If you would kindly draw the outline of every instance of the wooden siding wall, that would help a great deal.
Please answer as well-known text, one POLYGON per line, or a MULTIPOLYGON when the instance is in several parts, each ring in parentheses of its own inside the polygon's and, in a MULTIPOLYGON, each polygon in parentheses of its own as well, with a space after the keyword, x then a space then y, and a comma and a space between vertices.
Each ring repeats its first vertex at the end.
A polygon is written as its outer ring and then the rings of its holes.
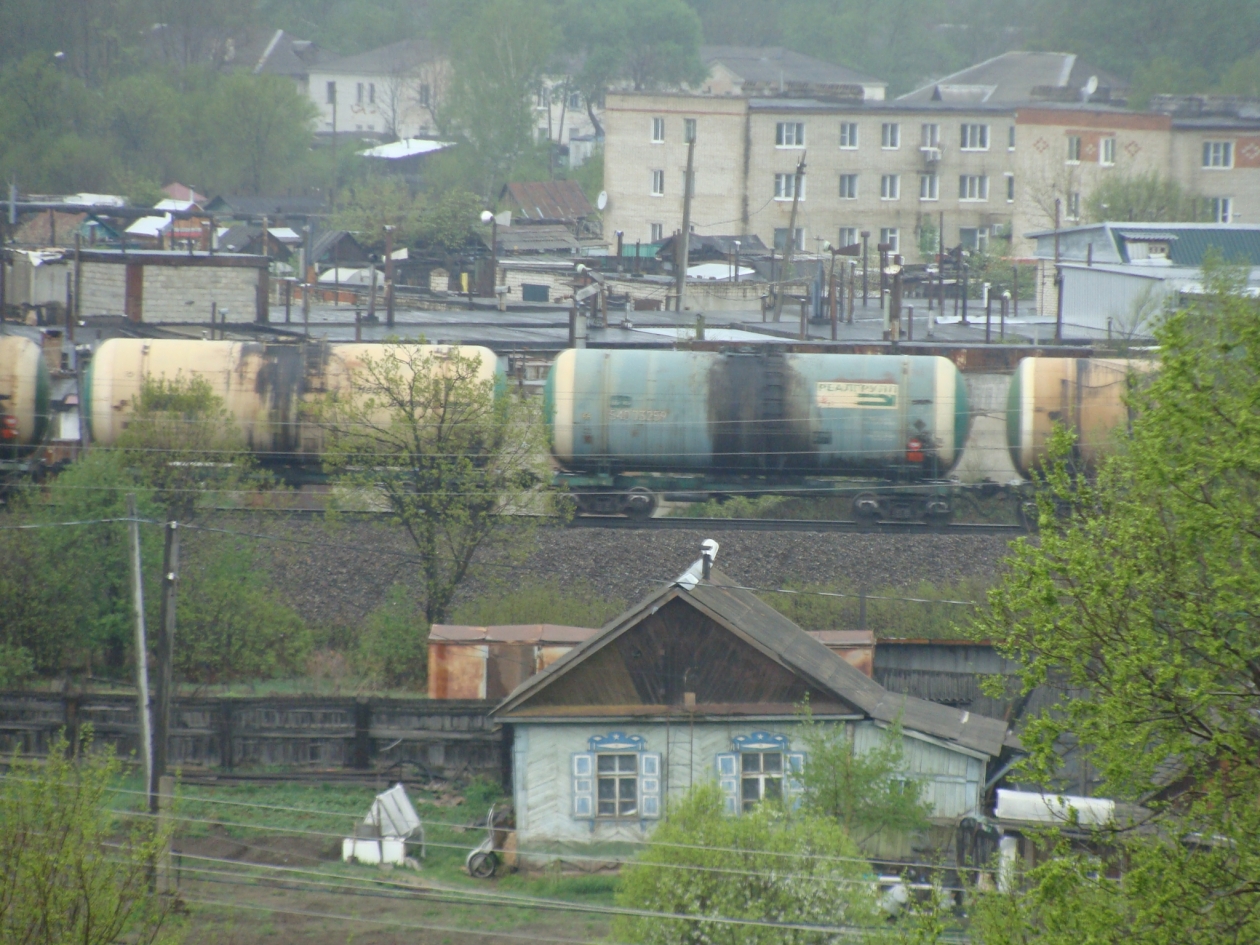
MULTIPOLYGON (((716 779, 716 755, 731 751, 733 737, 759 731, 788 735, 791 750, 805 750, 794 732, 798 724, 748 721, 699 721, 691 725, 685 717, 670 723, 548 724, 514 724, 513 729, 513 765, 515 809, 521 847, 549 842, 589 843, 640 840, 649 834, 657 821, 599 821, 573 819, 571 759, 574 753, 587 751, 590 737, 616 731, 645 737, 645 751, 662 753, 665 798, 676 801, 695 783, 716 779)), ((986 763, 956 751, 904 736, 907 769, 925 781, 925 793, 938 819, 956 819, 979 805, 986 763)), ((871 721, 855 723, 854 741, 860 752, 874 746, 883 733, 871 721)))
MULTIPOLYGON (((168 755, 171 766, 228 770, 266 766, 301 770, 346 769, 374 770, 400 764, 411 765, 427 776, 454 778, 479 774, 498 780, 503 774, 503 732, 486 717, 492 703, 468 701, 305 698, 225 699, 178 699, 173 702, 168 755)), ((65 729, 71 737, 90 723, 98 745, 113 745, 122 759, 134 756, 138 743, 136 702, 133 696, 0 693, 0 754, 44 755, 58 732, 65 729)))

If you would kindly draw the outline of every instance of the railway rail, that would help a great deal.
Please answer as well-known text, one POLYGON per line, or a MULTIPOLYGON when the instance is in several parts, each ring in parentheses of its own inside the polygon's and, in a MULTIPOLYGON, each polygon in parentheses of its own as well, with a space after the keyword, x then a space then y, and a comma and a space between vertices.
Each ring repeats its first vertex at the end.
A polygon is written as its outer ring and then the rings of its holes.
POLYGON ((674 517, 638 519, 615 516, 585 516, 575 516, 566 526, 570 528, 605 528, 718 531, 823 532, 843 532, 869 534, 1008 534, 1012 536, 1026 534, 1028 530, 1023 525, 987 523, 961 523, 933 524, 918 522, 878 521, 872 523, 842 520, 720 518, 674 517))

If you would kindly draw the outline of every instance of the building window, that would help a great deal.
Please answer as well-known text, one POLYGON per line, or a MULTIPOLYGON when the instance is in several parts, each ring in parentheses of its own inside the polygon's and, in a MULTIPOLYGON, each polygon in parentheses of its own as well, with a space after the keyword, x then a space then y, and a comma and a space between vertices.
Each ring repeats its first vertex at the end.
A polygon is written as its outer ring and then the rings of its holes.
POLYGON ((936 123, 923 123, 921 126, 921 148, 934 148, 939 149, 940 145, 940 125, 936 123))
POLYGON ((895 254, 899 252, 899 230, 896 228, 881 228, 880 233, 880 243, 888 246, 888 252, 895 254))
POLYGON ((756 804, 764 800, 782 801, 783 795, 783 778, 784 768, 782 752, 741 752, 741 807, 744 812, 751 811, 756 804))
POLYGON ((1207 168, 1231 168, 1233 164, 1233 146, 1231 141, 1205 141, 1203 145, 1203 152, 1202 167, 1207 168))
POLYGON ((1082 140, 1080 136, 1070 134, 1067 138, 1067 163, 1079 163, 1081 158, 1082 144, 1082 140))
POLYGON ((858 125, 854 122, 842 122, 840 125, 840 148, 845 149, 856 149, 858 146, 858 125))
MULTIPOLYGON (((774 176, 774 200, 792 200, 795 195, 795 185, 796 177, 795 173, 779 173, 774 176)), ((800 189, 799 200, 805 200, 805 179, 802 175, 800 182, 800 189)))
POLYGON ((364 101, 364 92, 365 94, 364 83, 359 82, 356 86, 356 104, 362 105, 364 101))
POLYGON ((859 235, 856 227, 840 227, 838 235, 838 247, 845 247, 855 245, 858 241, 859 235))
POLYGON ((856 199, 858 195, 858 174, 841 174, 839 180, 839 196, 843 199, 856 199))
POLYGON ((638 754, 598 754, 596 758, 597 804, 596 813, 599 818, 638 818, 638 754))
POLYGON ((935 200, 939 199, 939 180, 938 175, 934 174, 920 174, 920 200, 935 200))
POLYGON ((1232 199, 1227 197, 1214 197, 1208 199, 1209 210, 1212 222, 1219 223, 1227 223, 1231 222, 1232 199))
POLYGON ((650 241, 653 243, 660 243, 663 239, 663 223, 650 223, 650 241))
POLYGON ((1016 134, 1016 127, 1012 125, 1008 127, 1008 150, 1011 151, 1015 150, 1016 134))
POLYGON ((988 179, 986 175, 961 175, 959 179, 959 199, 965 201, 988 201, 988 179))
POLYGON ((336 104, 336 85, 335 81, 328 81, 326 84, 326 104, 336 104))
POLYGON ((375 104, 375 87, 374 83, 369 83, 368 90, 369 104, 375 104))
POLYGON ((805 141, 804 122, 778 122, 776 126, 776 147, 793 148, 804 147, 805 141))
POLYGON ((1015 179, 1013 174, 1008 173, 1005 175, 1006 185, 1006 198, 1007 202, 1014 202, 1015 198, 1015 179))
POLYGON ((965 123, 961 125, 961 150, 980 151, 987 151, 989 147, 989 126, 985 124, 965 123))
POLYGON ((881 147, 884 149, 899 149, 900 145, 899 123, 883 123, 881 131, 881 147))
POLYGON ((417 95, 418 103, 423 107, 427 108, 430 104, 430 87, 426 82, 418 87, 417 95))
POLYGON ((652 134, 651 141, 654 143, 663 143, 665 139, 665 119, 662 117, 654 117, 652 120, 652 134))
MULTIPOLYGON (((774 229, 774 247, 776 251, 785 252, 788 246, 788 228, 783 227, 774 229)), ((794 247, 793 252, 803 252, 804 248, 804 229, 801 227, 797 227, 795 233, 794 247)))
POLYGON ((651 195, 656 196, 662 196, 664 193, 665 179, 665 174, 664 170, 653 170, 651 178, 651 195))
POLYGON ((1100 164, 1107 166, 1111 166, 1115 164, 1116 147, 1116 137, 1106 137, 1101 140, 1100 155, 1100 164))
POLYGON ((570 92, 568 99, 568 109, 578 109, 581 105, 581 97, 579 92, 570 92))
POLYGON ((1074 220, 1079 220, 1081 215, 1081 195, 1079 191, 1068 192, 1067 199, 1067 218, 1074 220))
POLYGON ((886 200, 899 200, 899 185, 900 175, 881 175, 881 199, 886 200))
POLYGON ((696 119, 692 118, 684 118, 684 142, 689 143, 695 140, 697 130, 696 123, 696 119))
POLYGON ((982 252, 987 251, 989 234, 987 228, 968 228, 964 227, 959 230, 961 244, 966 248, 973 251, 982 252))

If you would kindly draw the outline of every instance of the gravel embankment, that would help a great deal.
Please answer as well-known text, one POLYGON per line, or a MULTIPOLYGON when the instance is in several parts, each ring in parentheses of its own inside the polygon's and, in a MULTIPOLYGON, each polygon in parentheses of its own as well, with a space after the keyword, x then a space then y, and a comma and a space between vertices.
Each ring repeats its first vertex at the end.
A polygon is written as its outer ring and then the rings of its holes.
MULTIPOLYGON (((721 545, 717 566, 737 580, 760 587, 776 587, 791 583, 838 583, 876 587, 909 587, 923 581, 947 585, 966 578, 992 578, 1005 554, 1009 539, 1001 535, 895 535, 803 532, 722 532, 714 535, 721 545)), ((393 583, 416 584, 412 548, 401 530, 350 518, 331 530, 318 518, 223 514, 212 523, 221 527, 301 541, 266 541, 258 557, 273 577, 276 588, 312 626, 354 626, 381 601, 393 583)), ((679 574, 698 557, 704 530, 579 529, 539 529, 532 548, 517 564, 482 567, 462 588, 460 598, 475 596, 497 583, 504 585, 550 581, 587 584, 602 594, 632 601, 679 574)))

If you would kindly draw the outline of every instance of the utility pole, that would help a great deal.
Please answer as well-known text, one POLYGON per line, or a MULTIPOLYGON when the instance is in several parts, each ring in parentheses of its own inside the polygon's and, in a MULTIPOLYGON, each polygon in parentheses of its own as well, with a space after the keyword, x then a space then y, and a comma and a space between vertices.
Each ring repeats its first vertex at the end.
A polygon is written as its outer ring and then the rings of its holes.
POLYGON ((1056 302, 1055 344, 1060 344, 1062 340, 1062 325, 1063 303, 1062 278, 1060 262, 1060 242, 1061 210, 1061 199, 1056 196, 1054 207, 1054 251, 1056 302))
POLYGON ((376 259, 374 254, 369 257, 370 269, 370 288, 367 312, 367 321, 370 323, 376 323, 376 318, 375 314, 376 304, 376 259))
POLYGON ((159 808, 159 782, 167 772, 173 675, 173 656, 176 619, 177 589, 179 562, 179 534, 177 521, 168 521, 165 526, 162 580, 162 596, 160 606, 160 632, 156 646, 157 669, 155 711, 153 768, 148 788, 150 812, 156 814, 159 808))
POLYGON ((687 161, 684 182, 684 193, 682 230, 676 246, 676 283, 677 311, 683 312, 685 305, 686 274, 689 256, 689 238, 693 185, 694 161, 694 153, 697 135, 693 134, 688 144, 687 161))
POLYGON ((805 152, 801 154, 794 176, 793 199, 780 278, 780 283, 776 291, 776 297, 773 321, 777 323, 781 318, 783 299, 783 285, 789 277, 791 261, 795 247, 795 240, 796 224, 800 195, 806 168, 805 152))
POLYGON ((81 308, 80 296, 81 290, 81 234, 76 230, 75 237, 74 268, 73 275, 73 310, 70 314, 68 340, 73 342, 75 335, 74 329, 80 316, 81 308))
POLYGON ((153 746, 150 719, 147 656, 141 553, 136 495, 129 492, 126 497, 127 512, 129 521, 135 638, 135 652, 140 748, 143 761, 146 791, 153 782, 153 746))
POLYGON ((865 311, 868 302, 868 279, 869 247, 868 242, 871 234, 870 231, 861 231, 862 247, 862 266, 863 270, 862 289, 863 306, 865 311))
POLYGON ((386 323, 388 327, 394 327, 394 297, 393 274, 393 231, 395 227, 391 225, 384 226, 385 234, 385 285, 386 323))

